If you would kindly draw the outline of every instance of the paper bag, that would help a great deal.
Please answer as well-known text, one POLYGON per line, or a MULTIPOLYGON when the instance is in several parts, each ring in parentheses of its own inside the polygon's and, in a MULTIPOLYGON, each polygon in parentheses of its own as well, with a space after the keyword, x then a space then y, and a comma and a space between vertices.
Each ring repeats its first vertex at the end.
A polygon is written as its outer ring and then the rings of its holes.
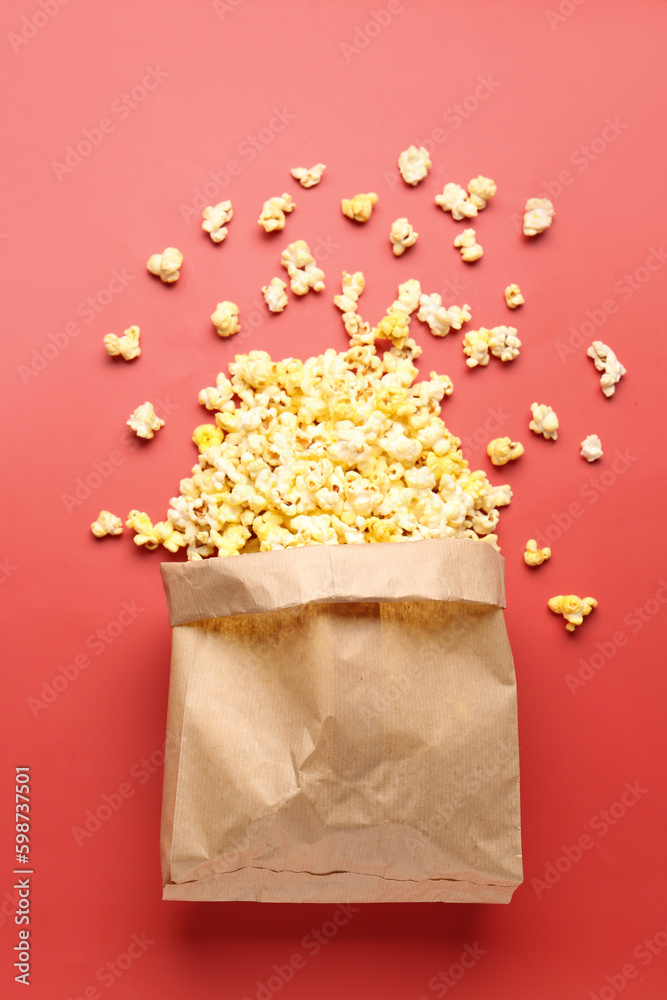
POLYGON ((466 538, 334 546, 322 545, 161 566, 173 633, 161 840, 164 899, 240 900, 329 903, 403 901, 507 902, 522 879, 519 822, 519 776, 515 676, 504 620, 504 559, 489 545, 466 538))

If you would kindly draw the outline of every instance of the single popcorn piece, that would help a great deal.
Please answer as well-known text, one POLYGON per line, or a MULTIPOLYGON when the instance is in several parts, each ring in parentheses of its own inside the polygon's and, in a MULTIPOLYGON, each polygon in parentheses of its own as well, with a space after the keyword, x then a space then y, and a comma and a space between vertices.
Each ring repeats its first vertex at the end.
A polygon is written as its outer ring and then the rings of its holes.
POLYGON ((345 314, 355 314, 356 312, 358 299, 363 292, 365 287, 365 280, 363 272, 359 271, 352 274, 344 271, 342 275, 342 294, 334 296, 334 304, 345 314))
POLYGON ((321 181, 326 165, 322 163, 318 163, 310 168, 292 168, 290 171, 292 177, 298 180, 302 187, 307 188, 317 185, 321 181))
POLYGON ((513 283, 507 286, 504 293, 507 306, 511 309, 515 309, 526 303, 518 284, 513 283))
POLYGON ((398 296, 390 308, 392 309, 400 309, 409 316, 418 309, 422 293, 419 280, 414 279, 409 279, 398 286, 398 296))
POLYGON ((482 326, 479 330, 470 330, 465 332, 463 343, 463 352, 467 356, 466 365, 472 368, 479 366, 484 367, 488 365, 490 359, 489 350, 489 339, 492 332, 482 326))
POLYGON ((359 222, 364 223, 370 219, 374 205, 378 202, 378 195, 373 192, 366 194, 359 194, 350 199, 343 199, 341 205, 343 214, 352 219, 359 222))
POLYGON ((487 446, 487 453, 490 458, 492 463, 496 466, 501 466, 517 459, 524 453, 524 446, 519 442, 514 442, 508 437, 492 439, 487 446))
POLYGON ((451 327, 456 330, 460 330, 463 324, 467 322, 471 319, 471 313, 469 304, 465 304, 461 307, 454 305, 450 306, 447 311, 451 327))
POLYGON ((163 283, 172 283, 177 281, 180 276, 179 270, 183 262, 183 255, 177 248, 171 247, 167 247, 162 254, 153 254, 147 262, 147 268, 149 272, 159 277, 163 283))
POLYGON ((207 206, 203 211, 203 218, 202 229, 207 232, 214 243, 219 243, 225 240, 228 233, 226 225, 231 219, 233 215, 232 202, 228 200, 221 202, 214 206, 207 206))
POLYGON ((392 224, 390 232, 390 240, 394 255, 399 256, 403 254, 406 249, 414 245, 418 237, 418 233, 416 233, 407 218, 403 217, 395 220, 392 224))
POLYGON ((465 230, 456 237, 453 245, 460 249, 462 259, 466 262, 473 262, 479 259, 483 254, 483 249, 481 245, 476 242, 476 234, 474 229, 470 228, 465 230))
POLYGON ((286 283, 277 277, 274 277, 267 286, 262 286, 262 291, 266 305, 270 311, 275 313, 282 312, 288 304, 288 299, 286 293, 286 283))
POLYGON ((581 443, 581 447, 580 456, 584 458, 589 462, 596 461, 602 457, 603 453, 600 439, 597 435, 593 434, 586 437, 581 443))
POLYGON ((405 182, 411 186, 415 186, 426 177, 432 164, 427 150, 424 146, 418 148, 414 145, 410 145, 406 150, 402 151, 398 159, 398 166, 402 177, 405 182))
POLYGON ((471 203, 479 210, 483 210, 486 206, 489 200, 494 197, 497 191, 497 187, 492 179, 479 174, 476 178, 471 179, 468 185, 468 192, 471 203))
POLYGON ((500 326, 492 328, 489 332, 488 345, 490 353, 504 362, 508 362, 515 359, 519 354, 519 350, 521 346, 521 342, 517 335, 517 331, 514 327, 500 326))
POLYGON ((396 348, 401 349, 406 345, 409 335, 409 328, 410 318, 401 310, 391 310, 380 322, 375 329, 374 333, 375 339, 388 339, 396 348))
POLYGON ((597 604, 596 599, 589 597, 581 598, 575 595, 560 595, 549 599, 548 604, 549 609, 558 614, 560 614, 566 619, 566 629, 572 633, 578 625, 582 624, 584 617, 588 615, 597 604))
POLYGON ((281 262, 288 272, 292 292, 297 295, 304 295, 311 289, 318 292, 325 288, 324 277, 324 272, 318 268, 307 243, 303 240, 298 240, 288 245, 281 255, 281 262))
POLYGON ((531 237, 536 235, 542 232, 551 226, 555 213, 553 205, 548 199, 532 198, 526 202, 523 224, 523 229, 524 235, 531 237))
POLYGON ((556 441, 559 424, 557 416, 554 410, 546 404, 540 404, 535 403, 531 404, 532 418, 529 424, 529 429, 538 435, 542 435, 546 439, 552 439, 556 441))
POLYGON ((222 444, 224 436, 224 432, 219 426, 212 424, 202 424, 195 428, 193 435, 193 441, 197 446, 199 451, 202 452, 213 446, 222 444))
POLYGON ((132 326, 125 330, 123 336, 119 338, 116 334, 110 333, 104 336, 103 341, 107 353, 111 356, 121 356, 124 360, 129 361, 139 357, 141 353, 141 349, 139 343, 141 330, 138 326, 132 326))
POLYGON ((115 536, 120 535, 123 531, 122 519, 107 510, 102 510, 99 514, 97 520, 91 524, 91 531, 98 539, 107 536, 115 536))
POLYGON ((420 305, 419 311, 416 317, 421 321, 427 323, 431 332, 434 336, 443 337, 449 333, 451 325, 450 317, 447 310, 442 304, 441 296, 437 293, 433 293, 429 295, 422 294, 419 301, 420 305))
POLYGON ((444 186, 442 194, 435 196, 435 204, 442 208, 446 212, 451 212, 453 218, 460 221, 462 219, 476 216, 478 211, 477 207, 472 202, 465 191, 460 185, 453 183, 448 183, 444 186))
POLYGON ((285 193, 281 196, 277 197, 273 197, 265 201, 258 222, 264 228, 265 232, 270 232, 284 229, 286 218, 286 213, 291 213, 296 206, 289 194, 285 193))
POLYGON ((587 356, 593 359, 597 370, 603 372, 600 382, 603 393, 607 397, 613 396, 616 386, 622 376, 626 374, 626 369, 618 360, 614 352, 605 344, 597 339, 587 350, 587 356))
POLYGON ((211 315, 211 320, 219 336, 225 338, 232 336, 239 332, 241 328, 238 319, 239 311, 239 307, 232 301, 225 300, 218 303, 215 311, 211 315))
POLYGON ((157 417, 151 403, 147 401, 135 409, 126 423, 137 436, 146 439, 153 439, 155 431, 159 430, 164 425, 164 421, 157 417))
POLYGON ((529 539, 526 543, 524 554, 524 560, 527 565, 532 567, 540 565, 551 557, 551 549, 547 547, 541 549, 537 547, 537 543, 535 539, 529 539))

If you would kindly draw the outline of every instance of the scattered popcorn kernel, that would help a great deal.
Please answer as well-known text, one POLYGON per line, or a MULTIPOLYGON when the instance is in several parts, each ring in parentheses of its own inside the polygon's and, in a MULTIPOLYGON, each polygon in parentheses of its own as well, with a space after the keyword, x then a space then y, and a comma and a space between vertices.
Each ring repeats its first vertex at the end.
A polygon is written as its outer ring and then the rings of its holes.
POLYGON ((400 309, 406 313, 406 315, 410 315, 418 309, 421 296, 421 287, 419 281, 415 279, 409 279, 398 286, 398 297, 390 308, 393 309, 400 309))
POLYGON ((318 163, 310 168, 293 168, 289 171, 293 177, 298 180, 302 187, 309 188, 318 184, 322 178, 326 165, 322 163, 318 163))
POLYGON ((91 524, 91 531, 96 537, 101 538, 109 535, 114 536, 119 535, 123 532, 122 520, 118 517, 107 510, 102 510, 99 514, 97 520, 91 524))
POLYGON ((474 229, 470 228, 465 230, 456 237, 453 245, 460 249, 462 259, 466 262, 473 262, 479 259, 483 254, 483 248, 476 241, 476 234, 474 229))
POLYGON ((568 631, 573 632, 576 626, 581 625, 585 616, 589 615, 593 608, 597 606, 597 601, 591 597, 580 598, 575 595, 560 595, 549 599, 548 604, 549 609, 556 613, 561 614, 567 622, 566 627, 568 631))
POLYGON ((516 309, 525 303, 525 300, 518 285, 519 284, 510 284, 505 289, 504 293, 507 306, 512 309, 516 309))
POLYGON ((483 210, 486 207, 487 201, 494 197, 497 191, 497 187, 492 179, 479 174, 476 178, 471 179, 468 185, 468 191, 471 203, 479 210, 483 210))
POLYGON ((219 203, 214 206, 207 206, 203 212, 203 218, 202 229, 208 233, 212 241, 216 243, 221 243, 226 238, 228 231, 226 225, 231 219, 233 215, 232 202, 228 200, 219 203))
POLYGON ((450 306, 447 311, 451 327, 456 330, 460 330, 462 325, 471 319, 470 305, 464 304, 462 308, 456 305, 450 306))
POLYGON ((493 465, 500 466, 517 459, 525 452, 522 444, 518 442, 514 442, 508 437, 492 439, 487 446, 487 453, 493 465))
POLYGON ((270 311, 275 313, 282 312, 288 304, 288 299, 286 293, 286 283, 277 277, 274 277, 267 286, 262 286, 262 292, 267 306, 270 311))
POLYGON ((549 405, 533 403, 531 407, 533 419, 529 422, 529 429, 538 435, 542 434, 545 439, 551 439, 556 440, 559 424, 557 416, 553 409, 549 405))
POLYGON ((238 320, 239 310, 238 306, 233 302, 225 300, 217 304, 216 309, 211 316, 211 320, 219 336, 225 338, 232 336, 240 331, 240 325, 238 320))
POLYGON ((164 425, 164 421, 157 417, 151 403, 147 401, 135 409, 126 423, 137 436, 146 439, 153 439, 155 431, 159 430, 164 425))
POLYGON ((536 566, 540 565, 551 557, 551 549, 547 547, 541 549, 537 547, 537 543, 535 539, 529 539, 526 544, 524 555, 524 561, 529 566, 536 566))
POLYGON ((169 247, 164 250, 162 254, 153 254, 147 262, 147 268, 150 273, 160 277, 161 281, 165 283, 172 283, 178 280, 180 276, 179 270, 183 262, 183 255, 177 248, 169 247))
POLYGON ((414 245, 418 237, 408 219, 403 217, 396 220, 392 223, 390 234, 390 240, 394 255, 399 256, 403 254, 406 249, 414 245))
POLYGON ((400 154, 398 161, 398 166, 403 179, 408 185, 415 186, 426 177, 432 164, 427 149, 423 147, 417 148, 414 144, 400 154))
POLYGON ((277 197, 273 197, 265 201, 258 222, 264 228, 265 232, 270 232, 284 229, 286 218, 286 213, 291 213, 296 206, 289 194, 285 193, 281 196, 277 197))
POLYGON ((442 304, 441 296, 437 293, 433 293, 429 295, 421 294, 419 302, 420 306, 417 318, 421 321, 427 323, 433 336, 444 337, 449 333, 451 325, 450 317, 447 310, 442 304))
POLYGON ((435 204, 442 208, 446 212, 451 212, 454 219, 459 220, 477 215, 478 210, 462 187, 454 183, 449 183, 444 186, 442 194, 435 196, 435 204))
POLYGON ((595 461, 601 458, 603 454, 600 438, 597 435, 593 434, 586 437, 581 443, 581 447, 580 456, 585 458, 589 462, 595 461))
POLYGON ((370 219, 372 213, 373 207, 378 201, 378 195, 373 192, 366 194, 360 194, 355 196, 351 199, 343 199, 341 204, 343 214, 356 221, 364 223, 370 219))
POLYGON ((553 205, 548 199, 532 198, 526 202, 523 224, 523 231, 526 236, 534 236, 542 232, 551 226, 555 213, 553 205))
POLYGON ((110 356, 122 356, 127 362, 140 356, 141 352, 139 341, 141 332, 139 326, 132 326, 125 330, 123 336, 119 338, 116 334, 110 333, 104 336, 103 342, 107 352, 110 356))
POLYGON ((490 353, 504 362, 514 360, 519 354, 519 349, 521 346, 521 342, 517 335, 516 329, 512 327, 502 326, 498 326, 491 329, 489 333, 488 345, 490 353))
POLYGON ((600 382, 604 396, 609 397, 615 393, 615 388, 621 377, 626 374, 626 370, 609 347, 597 339, 587 350, 587 356, 593 359, 597 370, 603 372, 600 382))
POLYGON ((463 343, 463 350, 467 357, 466 365, 472 368, 478 366, 487 366, 489 362, 490 357, 488 348, 489 344, 490 331, 483 327, 478 330, 470 330, 465 332, 463 343))
POLYGON ((292 292, 297 295, 305 295, 311 288, 317 292, 325 289, 324 278, 324 272, 318 268, 307 243, 301 239, 288 245, 281 255, 281 262, 288 272, 292 292))

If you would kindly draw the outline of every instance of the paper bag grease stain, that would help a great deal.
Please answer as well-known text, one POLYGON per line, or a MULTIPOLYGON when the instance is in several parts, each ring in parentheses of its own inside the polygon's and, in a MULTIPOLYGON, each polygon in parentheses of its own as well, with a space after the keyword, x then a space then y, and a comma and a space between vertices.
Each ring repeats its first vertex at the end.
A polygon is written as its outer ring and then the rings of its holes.
POLYGON ((514 667, 504 621, 504 560, 492 546, 465 538, 411 542, 309 547, 161 566, 173 635, 162 823, 164 899, 351 903, 397 901, 508 902, 522 877, 519 819, 519 770, 514 667))

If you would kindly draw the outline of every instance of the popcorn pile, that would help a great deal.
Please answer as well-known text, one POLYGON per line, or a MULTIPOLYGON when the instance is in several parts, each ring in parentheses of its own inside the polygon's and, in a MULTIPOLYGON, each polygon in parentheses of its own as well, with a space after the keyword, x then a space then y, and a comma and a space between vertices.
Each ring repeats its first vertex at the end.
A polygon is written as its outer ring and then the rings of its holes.
POLYGON ((201 454, 189 477, 180 482, 180 495, 171 499, 167 519, 154 525, 144 512, 132 511, 127 524, 136 531, 134 543, 154 549, 159 543, 172 552, 185 547, 189 560, 315 544, 367 543, 446 537, 482 539, 497 547, 498 507, 508 504, 513 493, 508 485, 492 486, 483 471, 471 471, 460 450, 460 440, 450 433, 439 415, 441 399, 453 391, 450 379, 432 372, 428 381, 414 382, 418 372, 413 362, 422 352, 412 339, 379 354, 374 340, 388 335, 383 321, 375 330, 364 324, 344 353, 331 349, 304 362, 291 358, 275 363, 264 350, 238 356, 229 366, 231 378, 220 372, 215 385, 201 390, 199 401, 215 414, 215 424, 201 425, 194 434, 201 454))

